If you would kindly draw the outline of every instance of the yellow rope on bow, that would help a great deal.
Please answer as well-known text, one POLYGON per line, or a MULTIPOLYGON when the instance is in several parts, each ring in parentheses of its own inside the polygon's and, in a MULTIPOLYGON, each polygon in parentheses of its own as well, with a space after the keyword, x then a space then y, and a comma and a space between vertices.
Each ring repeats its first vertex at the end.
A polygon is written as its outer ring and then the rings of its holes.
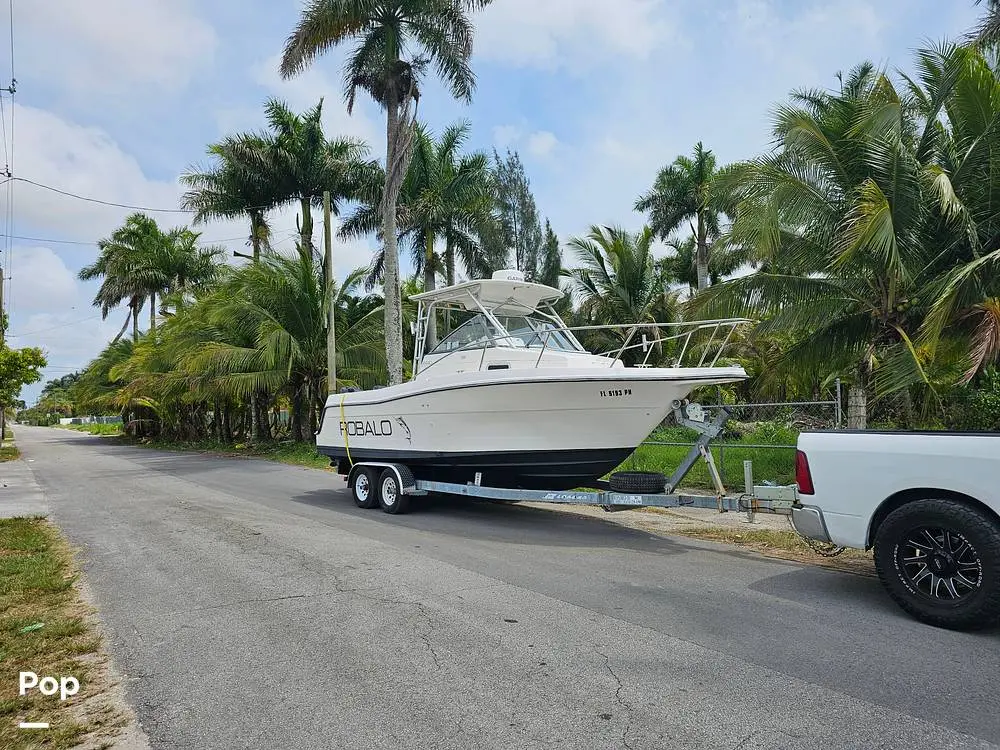
POLYGON ((347 456, 349 463, 353 467, 354 463, 351 457, 349 445, 348 433, 344 409, 344 402, 347 394, 341 396, 340 405, 340 422, 339 429, 341 429, 344 439, 347 456))

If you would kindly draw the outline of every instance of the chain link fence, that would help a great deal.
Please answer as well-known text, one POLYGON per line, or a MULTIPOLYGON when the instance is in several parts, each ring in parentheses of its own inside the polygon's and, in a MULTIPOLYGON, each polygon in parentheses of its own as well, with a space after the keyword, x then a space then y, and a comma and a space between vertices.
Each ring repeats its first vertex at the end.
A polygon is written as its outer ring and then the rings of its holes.
MULTIPOLYGON (((724 484, 728 487, 742 485, 744 476, 743 461, 752 460, 755 482, 794 483, 795 442, 800 431, 819 429, 842 429, 845 418, 841 386, 838 380, 826 395, 812 401, 767 402, 726 404, 730 417, 721 436, 711 443, 710 447, 724 484)), ((656 471, 668 474, 677 466, 698 438, 693 430, 680 426, 670 416, 639 448, 630 461, 634 469, 656 471)), ((698 462, 684 481, 685 486, 711 488, 711 482, 703 463, 698 462)), ((715 417, 722 405, 720 392, 716 404, 702 403, 708 419, 715 417)))

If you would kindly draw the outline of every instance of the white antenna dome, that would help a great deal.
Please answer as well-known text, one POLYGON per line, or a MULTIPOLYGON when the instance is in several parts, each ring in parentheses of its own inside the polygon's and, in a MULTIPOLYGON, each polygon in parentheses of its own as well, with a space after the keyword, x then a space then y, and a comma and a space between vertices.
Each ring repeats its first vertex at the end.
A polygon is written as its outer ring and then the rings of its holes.
POLYGON ((493 272, 491 279, 495 280, 499 280, 519 282, 525 281, 524 273, 515 269, 504 269, 493 272))

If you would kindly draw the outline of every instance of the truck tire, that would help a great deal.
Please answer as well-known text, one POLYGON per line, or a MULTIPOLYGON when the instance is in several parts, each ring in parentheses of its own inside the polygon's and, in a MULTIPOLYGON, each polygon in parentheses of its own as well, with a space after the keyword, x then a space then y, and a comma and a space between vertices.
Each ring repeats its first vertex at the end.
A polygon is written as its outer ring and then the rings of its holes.
POLYGON ((393 469, 386 468, 382 473, 378 481, 378 501, 383 511, 389 514, 399 514, 408 512, 410 498, 402 493, 397 474, 393 469))
POLYGON ((934 626, 958 630, 973 630, 987 627, 1000 621, 1000 526, 995 518, 974 507, 955 500, 941 499, 924 499, 905 504, 888 515, 877 530, 874 548, 875 565, 882 584, 900 607, 918 620, 934 626))
POLYGON ((373 469, 361 466, 355 469, 350 478, 352 495, 355 503, 359 508, 368 509, 375 508, 378 504, 376 484, 376 474, 373 469))
POLYGON ((612 492, 623 493, 648 494, 662 494, 665 489, 666 479, 663 474, 652 472, 630 471, 611 473, 609 487, 612 492))

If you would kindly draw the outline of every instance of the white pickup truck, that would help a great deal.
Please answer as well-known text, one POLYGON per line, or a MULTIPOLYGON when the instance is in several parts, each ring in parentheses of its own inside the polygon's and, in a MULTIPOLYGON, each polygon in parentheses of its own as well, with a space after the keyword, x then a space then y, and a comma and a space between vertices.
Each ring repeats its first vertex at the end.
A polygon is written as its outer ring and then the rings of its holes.
POLYGON ((982 628, 1000 621, 1000 433, 826 431, 801 433, 797 442, 796 475, 800 503, 793 511, 793 522, 798 532, 805 537, 847 547, 874 550, 874 560, 881 582, 895 601, 912 616, 932 625, 957 629, 982 628))

